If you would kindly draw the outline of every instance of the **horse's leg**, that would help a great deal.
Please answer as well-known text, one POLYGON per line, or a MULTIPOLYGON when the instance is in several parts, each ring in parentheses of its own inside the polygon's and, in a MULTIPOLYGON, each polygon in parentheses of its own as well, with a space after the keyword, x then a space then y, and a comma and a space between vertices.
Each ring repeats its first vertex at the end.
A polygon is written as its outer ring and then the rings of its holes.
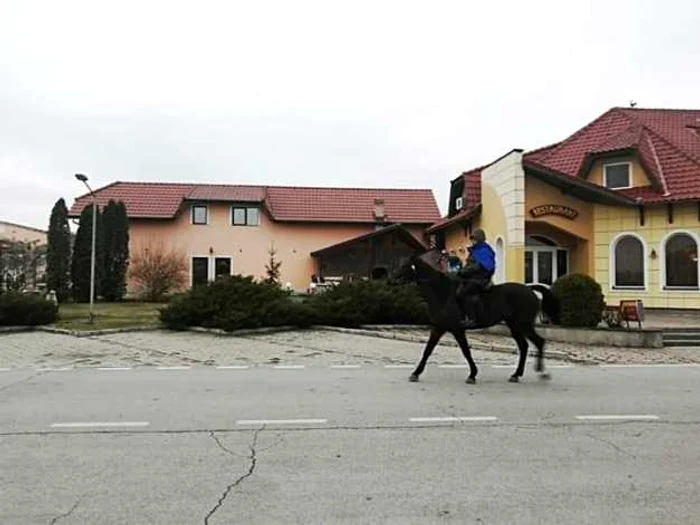
POLYGON ((535 366, 535 370, 540 373, 540 379, 551 379, 551 375, 544 370, 544 349, 545 341, 535 330, 533 326, 527 335, 527 338, 534 343, 538 350, 537 355, 535 366))
POLYGON ((465 382, 469 384, 475 384, 478 369, 472 357, 469 345, 464 330, 454 330, 452 333, 460 347, 461 350, 470 367, 470 373, 465 382))
POLYGON ((519 380, 523 375, 528 352, 528 343, 526 338, 523 334, 523 331, 516 325, 508 324, 511 334, 511 335, 516 342, 519 350, 519 361, 516 370, 513 375, 509 378, 509 382, 519 382, 519 380))
POLYGON ((426 345, 421 359, 418 365, 409 378, 409 381, 413 382, 417 382, 426 365, 428 359, 445 331, 444 329, 433 327, 431 331, 429 339, 426 345))

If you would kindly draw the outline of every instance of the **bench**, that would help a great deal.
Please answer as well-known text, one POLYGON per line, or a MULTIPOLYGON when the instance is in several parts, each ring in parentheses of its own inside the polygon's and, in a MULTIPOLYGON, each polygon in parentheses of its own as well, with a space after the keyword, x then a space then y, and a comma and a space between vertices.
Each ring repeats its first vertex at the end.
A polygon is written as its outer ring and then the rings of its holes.
POLYGON ((640 330, 642 329, 642 324, 645 319, 644 307, 642 300, 621 300, 618 305, 607 305, 603 313, 603 319, 611 328, 620 326, 624 320, 627 330, 630 322, 637 322, 640 330))

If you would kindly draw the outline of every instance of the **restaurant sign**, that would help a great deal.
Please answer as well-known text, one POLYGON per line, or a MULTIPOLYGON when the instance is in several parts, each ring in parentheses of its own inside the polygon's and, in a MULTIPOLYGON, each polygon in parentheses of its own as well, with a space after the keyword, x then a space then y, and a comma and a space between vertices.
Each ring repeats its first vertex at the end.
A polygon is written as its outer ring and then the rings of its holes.
POLYGON ((562 216, 572 220, 578 216, 578 211, 567 206, 551 204, 546 204, 534 207, 530 211, 530 213, 533 218, 538 218, 543 216, 552 215, 562 216))

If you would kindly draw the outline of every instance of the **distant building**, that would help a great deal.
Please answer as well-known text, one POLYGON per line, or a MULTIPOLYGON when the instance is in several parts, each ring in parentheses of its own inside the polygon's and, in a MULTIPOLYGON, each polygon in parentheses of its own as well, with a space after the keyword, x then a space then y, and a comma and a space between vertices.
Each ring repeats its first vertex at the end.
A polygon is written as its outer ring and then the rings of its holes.
POLYGON ((25 284, 22 288, 26 290, 43 289, 46 281, 46 257, 47 231, 6 221, 0 221, 0 268, 2 268, 2 275, 0 275, 0 285, 5 289, 14 287, 10 284, 23 278, 25 284), (19 264, 20 257, 9 257, 11 243, 25 243, 28 252, 21 258, 26 264, 19 264))
MULTIPOLYGON (((271 247, 276 250, 275 259, 281 262, 280 280, 299 292, 307 291, 314 284, 342 278, 383 278, 392 272, 404 257, 426 249, 425 229, 441 217, 432 191, 428 189, 389 189, 264 186, 131 182, 116 182, 95 191, 99 206, 105 206, 110 199, 124 202, 129 220, 131 257, 141 249, 175 249, 187 258, 190 270, 189 285, 209 282, 221 275, 242 274, 264 279, 271 247)), ((89 194, 77 198, 68 215, 75 219, 92 200, 89 194)), ((134 292, 134 283, 128 283, 128 292, 134 292)))

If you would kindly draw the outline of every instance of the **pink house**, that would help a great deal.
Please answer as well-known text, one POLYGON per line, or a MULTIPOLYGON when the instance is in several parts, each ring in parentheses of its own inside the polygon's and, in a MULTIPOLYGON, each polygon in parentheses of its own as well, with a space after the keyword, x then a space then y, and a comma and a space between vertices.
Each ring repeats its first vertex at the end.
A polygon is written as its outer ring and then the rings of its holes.
MULTIPOLYGON (((308 290, 312 276, 325 277, 369 277, 383 275, 391 270, 403 255, 423 248, 426 241, 424 230, 441 217, 432 191, 424 189, 377 189, 223 185, 172 183, 116 182, 94 191, 99 206, 105 206, 110 199, 124 202, 130 222, 130 252, 132 256, 144 248, 175 250, 188 257, 190 272, 190 285, 213 280, 222 274, 240 274, 263 278, 271 246, 276 250, 276 259, 281 262, 281 280, 300 292, 308 290)), ((69 213, 70 217, 78 218, 83 207, 92 203, 88 193, 76 199, 69 213)), ((135 292, 133 283, 129 283, 129 293, 135 292)))

